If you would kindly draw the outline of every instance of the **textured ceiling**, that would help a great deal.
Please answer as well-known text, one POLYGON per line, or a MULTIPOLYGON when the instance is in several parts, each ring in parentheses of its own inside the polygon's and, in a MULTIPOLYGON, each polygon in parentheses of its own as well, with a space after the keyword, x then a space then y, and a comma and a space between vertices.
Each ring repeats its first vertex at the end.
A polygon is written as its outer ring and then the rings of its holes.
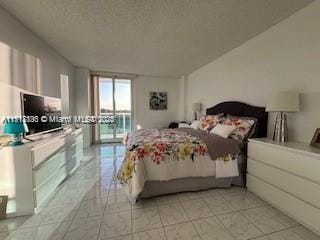
POLYGON ((0 4, 20 20, 30 29, 75 65, 88 67, 93 70, 99 70, 153 75, 160 76, 179 76, 191 72, 213 60, 292 14, 312 1, 310 0, 0 0, 0 4))

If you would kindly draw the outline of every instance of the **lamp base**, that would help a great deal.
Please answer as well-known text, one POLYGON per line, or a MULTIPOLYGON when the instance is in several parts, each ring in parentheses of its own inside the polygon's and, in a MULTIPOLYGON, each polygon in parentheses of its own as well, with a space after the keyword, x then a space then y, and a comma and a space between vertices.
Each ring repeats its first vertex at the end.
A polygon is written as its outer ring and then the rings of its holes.
POLYGON ((13 141, 8 145, 11 146, 18 146, 24 144, 21 140, 21 135, 16 135, 15 137, 14 135, 13 141))
POLYGON ((20 140, 17 141, 13 141, 13 142, 8 145, 10 146, 17 146, 25 144, 20 140))
POLYGON ((194 120, 197 121, 198 119, 198 112, 194 112, 194 120))
POLYGON ((279 113, 277 113, 275 125, 274 131, 273 140, 277 142, 287 142, 288 140, 288 136, 287 121, 287 117, 285 113, 281 112, 279 113))

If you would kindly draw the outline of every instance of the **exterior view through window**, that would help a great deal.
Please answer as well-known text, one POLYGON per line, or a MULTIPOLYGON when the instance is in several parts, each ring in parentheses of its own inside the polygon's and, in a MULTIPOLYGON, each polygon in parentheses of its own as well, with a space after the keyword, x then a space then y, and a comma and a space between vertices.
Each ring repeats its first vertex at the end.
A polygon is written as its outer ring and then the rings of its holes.
POLYGON ((99 77, 99 98, 100 114, 101 116, 105 115, 114 117, 115 121, 115 125, 103 124, 100 125, 100 141, 121 141, 125 134, 131 130, 132 126, 131 98, 131 80, 125 79, 108 78, 104 77, 99 77))

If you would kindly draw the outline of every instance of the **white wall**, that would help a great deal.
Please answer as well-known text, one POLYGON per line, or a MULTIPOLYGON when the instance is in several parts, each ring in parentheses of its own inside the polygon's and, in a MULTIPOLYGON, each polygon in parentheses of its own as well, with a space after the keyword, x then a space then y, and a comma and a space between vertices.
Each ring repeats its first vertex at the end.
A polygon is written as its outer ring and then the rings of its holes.
MULTIPOLYGON (((91 115, 91 108, 90 77, 90 73, 89 69, 80 67, 75 67, 75 90, 76 110, 76 114, 82 116, 91 115)), ((92 128, 91 126, 87 124, 83 124, 82 126, 83 130, 83 143, 84 147, 87 147, 91 145, 92 139, 92 128)))
POLYGON ((180 83, 179 79, 169 78, 164 78, 143 76, 139 76, 139 77, 133 80, 133 99, 134 121, 134 129, 137 125, 141 125, 143 129, 144 128, 159 128, 168 127, 169 122, 179 120, 180 96, 180 83), (163 91, 168 93, 168 106, 167 110, 150 110, 149 105, 149 93, 152 91, 160 92, 163 91))
POLYGON ((22 89, 31 92, 56 97, 61 97, 60 80, 60 74, 67 75, 69 79, 69 102, 70 112, 73 113, 75 108, 73 87, 74 85, 73 66, 53 49, 35 35, 28 29, 12 16, 0 7, 0 85, 0 100, 7 108, 1 108, 0 115, 16 113, 20 114, 20 102, 19 93, 22 89))
POLYGON ((187 76, 182 76, 179 80, 179 106, 178 117, 179 121, 184 121, 189 118, 187 118, 187 110, 189 106, 186 105, 188 104, 185 104, 187 100, 186 98, 187 94, 187 88, 188 76, 186 75, 187 76))
MULTIPOLYGON (((269 96, 273 91, 288 90, 294 90, 301 93, 301 112, 289 115, 289 134, 294 141, 309 142, 316 128, 320 126, 320 33, 319 29, 320 17, 320 1, 316 1, 295 14, 261 34, 221 57, 189 75, 187 82, 186 105, 188 109, 187 117, 191 116, 190 106, 192 102, 203 102, 204 108, 212 106, 222 101, 237 100, 260 106, 265 106, 269 96)), ((269 136, 271 136, 274 116, 270 114, 269 129, 269 136)))

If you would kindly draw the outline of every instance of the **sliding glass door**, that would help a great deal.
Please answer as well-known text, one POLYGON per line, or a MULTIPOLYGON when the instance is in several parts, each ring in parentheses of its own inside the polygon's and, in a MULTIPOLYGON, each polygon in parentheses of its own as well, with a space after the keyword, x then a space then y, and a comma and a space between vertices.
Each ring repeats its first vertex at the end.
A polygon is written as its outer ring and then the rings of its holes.
POLYGON ((115 102, 114 100, 115 106, 115 117, 116 121, 115 130, 115 138, 120 138, 122 139, 127 132, 131 131, 132 127, 131 100, 131 81, 126 79, 114 79, 114 94, 115 102))
POLYGON ((101 142, 112 142, 121 141, 125 134, 131 130, 132 126, 131 96, 131 80, 126 79, 122 79, 102 77, 98 77, 99 101, 99 110, 101 116, 107 116, 114 119, 114 124, 99 124, 99 137, 101 142))

